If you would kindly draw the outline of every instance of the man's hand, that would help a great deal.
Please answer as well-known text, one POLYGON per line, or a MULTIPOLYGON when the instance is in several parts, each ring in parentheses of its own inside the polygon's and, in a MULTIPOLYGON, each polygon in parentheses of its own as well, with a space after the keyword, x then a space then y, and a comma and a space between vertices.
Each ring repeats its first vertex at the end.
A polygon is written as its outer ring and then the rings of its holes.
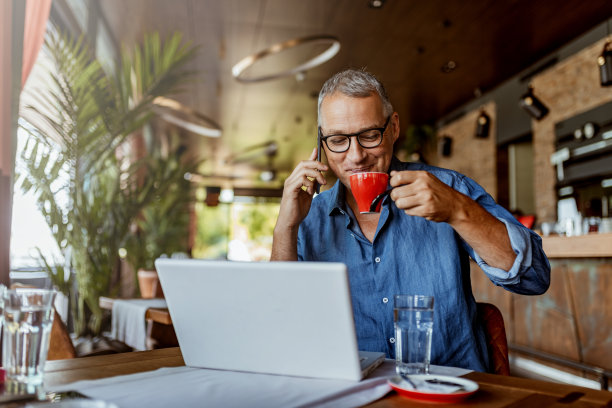
POLYGON ((326 184, 326 180, 320 171, 325 171, 329 168, 326 165, 315 160, 317 156, 317 149, 315 148, 308 160, 300 162, 291 174, 285 181, 278 219, 277 220, 277 227, 288 228, 298 227, 309 211, 315 189, 315 181, 321 184, 326 184))
POLYGON ((390 182, 393 189, 390 195, 397 207, 403 210, 408 215, 419 216, 431 221, 448 223, 480 256, 488 265, 508 271, 513 265, 516 255, 511 246, 509 237, 505 225, 472 199, 448 186, 432 174, 425 171, 392 171, 390 182))
POLYGON ((317 148, 315 148, 308 160, 300 162, 291 174, 285 181, 278 219, 275 227, 271 260, 297 260, 297 232, 300 224, 309 212, 315 190, 315 183, 326 184, 326 180, 321 171, 328 171, 328 166, 316 160, 317 154, 317 148))
POLYGON ((398 208, 402 209, 407 215, 419 216, 431 221, 452 223, 453 219, 460 215, 460 201, 464 196, 441 181, 431 173, 424 171, 401 171, 403 172, 391 171, 390 185, 394 188, 390 195, 398 208))

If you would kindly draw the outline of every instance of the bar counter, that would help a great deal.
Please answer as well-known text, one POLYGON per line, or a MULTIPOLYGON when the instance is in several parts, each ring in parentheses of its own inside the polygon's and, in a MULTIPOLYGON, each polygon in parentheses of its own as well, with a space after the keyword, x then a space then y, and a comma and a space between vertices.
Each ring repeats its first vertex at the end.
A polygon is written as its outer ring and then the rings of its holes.
MULTIPOLYGON (((526 296, 513 294, 493 285, 476 264, 472 263, 472 286, 476 300, 495 304, 502 312, 505 322, 508 342, 533 351, 552 355, 593 368, 612 369, 612 233, 592 234, 568 237, 555 235, 542 237, 544 250, 551 265, 551 283, 547 293, 537 296, 526 296)), ((583 376, 582 372, 562 366, 552 366, 583 376)), ((594 376, 586 375, 590 379, 597 380, 594 376)))
POLYGON ((546 236, 542 236, 543 246, 544 250, 549 259, 558 258, 612 258, 612 233, 599 234, 597 233, 592 233, 585 235, 573 236, 569 237, 556 235, 546 236))

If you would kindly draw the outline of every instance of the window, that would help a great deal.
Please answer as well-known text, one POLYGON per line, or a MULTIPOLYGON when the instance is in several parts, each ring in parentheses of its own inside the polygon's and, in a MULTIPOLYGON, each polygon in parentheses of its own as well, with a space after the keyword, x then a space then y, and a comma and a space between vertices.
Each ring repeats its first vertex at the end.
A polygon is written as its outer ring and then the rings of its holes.
POLYGON ((280 206, 279 200, 257 198, 253 197, 236 197, 231 204, 222 203, 214 207, 208 207, 203 202, 196 203, 197 230, 193 252, 194 258, 225 259, 241 261, 269 261, 272 245, 272 236, 280 206))
MULTIPOLYGON (((58 246, 45 220, 38 207, 35 195, 31 192, 24 195, 17 184, 13 196, 13 208, 11 232, 11 247, 10 251, 11 261, 11 269, 36 268, 39 264, 39 249, 47 259, 62 260, 62 256, 58 246)), ((18 129, 18 136, 16 166, 17 171, 21 170, 23 165, 19 154, 23 149, 28 136, 24 129, 18 129)))

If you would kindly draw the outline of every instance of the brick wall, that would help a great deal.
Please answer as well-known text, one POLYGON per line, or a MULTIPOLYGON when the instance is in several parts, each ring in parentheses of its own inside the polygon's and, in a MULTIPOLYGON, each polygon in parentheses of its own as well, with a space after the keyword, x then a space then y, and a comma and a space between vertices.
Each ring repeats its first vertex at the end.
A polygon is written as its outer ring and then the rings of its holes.
POLYGON ((602 40, 561 62, 533 78, 534 92, 550 109, 550 113, 541 121, 532 120, 534 151, 534 181, 537 216, 540 221, 556 221, 555 169, 550 165, 550 156, 554 151, 554 127, 555 123, 565 120, 583 112, 599 106, 612 100, 612 87, 600 87, 599 68, 596 61, 604 46, 605 40, 602 40))
POLYGON ((439 129, 438 137, 445 135, 449 136, 453 139, 451 156, 447 157, 438 156, 435 164, 441 167, 455 170, 473 179, 496 199, 497 193, 496 160, 496 106, 494 102, 488 102, 482 106, 491 119, 490 133, 488 138, 475 138, 476 120, 481 109, 468 112, 459 119, 439 129))
MULTIPOLYGON (((535 203, 537 219, 542 222, 556 220, 555 168, 550 164, 550 156, 554 151, 554 124, 611 101, 612 101, 612 87, 600 87, 599 70, 596 61, 602 50, 606 40, 602 40, 564 60, 536 76, 532 80, 536 95, 550 109, 550 113, 541 121, 532 120, 534 159, 534 173, 535 203)), ((438 156, 435 161, 436 165, 456 170, 471 177, 485 188, 493 197, 497 199, 496 142, 496 106, 494 102, 488 102, 483 106, 492 120, 491 135, 486 139, 475 139, 474 134, 476 120, 479 110, 474 110, 439 129, 438 136, 447 135, 453 137, 453 151, 451 156, 447 158, 438 156)))

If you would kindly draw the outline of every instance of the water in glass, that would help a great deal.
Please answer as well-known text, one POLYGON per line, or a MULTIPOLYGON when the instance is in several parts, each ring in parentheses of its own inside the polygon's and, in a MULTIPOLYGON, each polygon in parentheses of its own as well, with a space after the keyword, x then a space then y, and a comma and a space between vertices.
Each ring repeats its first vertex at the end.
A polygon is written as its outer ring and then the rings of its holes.
POLYGON ((13 302, 5 297, 5 301, 3 313, 3 343, 2 356, 3 364, 8 380, 31 384, 41 384, 43 379, 43 370, 47 354, 53 317, 52 299, 54 295, 42 295, 38 294, 36 298, 43 302, 13 302), (45 297, 51 296, 51 300, 45 297))
POLYGON ((398 374, 402 375, 422 373, 428 373, 430 360, 433 326, 433 308, 427 308, 405 307, 407 308, 394 308, 395 318, 396 360, 396 369, 398 374))

